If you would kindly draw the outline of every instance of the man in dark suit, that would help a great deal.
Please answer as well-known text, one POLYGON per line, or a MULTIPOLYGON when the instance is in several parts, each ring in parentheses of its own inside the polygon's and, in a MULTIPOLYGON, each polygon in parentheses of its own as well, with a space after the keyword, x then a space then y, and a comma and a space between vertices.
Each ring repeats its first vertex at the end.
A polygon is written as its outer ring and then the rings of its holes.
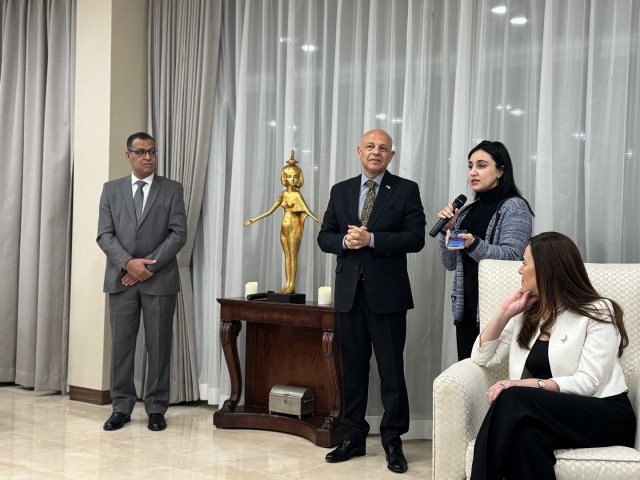
POLYGON ((334 306, 338 316, 344 387, 344 413, 342 423, 351 430, 338 447, 326 456, 327 462, 340 462, 366 454, 366 437, 370 428, 365 419, 367 403, 370 358, 373 344, 381 382, 381 398, 385 410, 380 426, 382 443, 386 453, 388 468, 393 472, 404 473, 408 467, 402 449, 401 435, 409 430, 409 405, 404 375, 403 354, 406 336, 406 312, 413 304, 407 268, 407 253, 421 251, 425 242, 425 218, 417 183, 391 174, 386 169, 394 155, 391 138, 384 130, 372 130, 364 134, 357 151, 362 164, 362 174, 337 184, 332 188, 328 206, 318 238, 318 244, 323 251, 337 255, 334 306))
POLYGON ((104 425, 104 430, 117 430, 129 421, 136 399, 134 383, 134 355, 142 310, 145 332, 145 342, 148 353, 147 390, 144 400, 149 419, 148 428, 153 431, 164 430, 167 425, 164 417, 169 401, 171 339, 177 294, 181 288, 176 256, 186 241, 187 223, 181 184, 155 174, 157 154, 154 139, 148 134, 141 132, 130 136, 127 141, 126 159, 132 164, 132 175, 105 183, 100 201, 100 206, 97 242, 107 257, 104 285, 104 292, 109 294, 109 302, 112 343, 110 390, 114 411, 104 425))

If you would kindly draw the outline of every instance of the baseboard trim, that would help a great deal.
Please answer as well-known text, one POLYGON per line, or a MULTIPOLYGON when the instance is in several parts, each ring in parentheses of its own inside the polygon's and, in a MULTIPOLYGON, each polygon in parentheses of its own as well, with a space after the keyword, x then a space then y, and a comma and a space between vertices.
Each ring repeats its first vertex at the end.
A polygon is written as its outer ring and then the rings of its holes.
POLYGON ((97 405, 101 405, 110 404, 112 400, 111 399, 109 390, 102 391, 69 385, 69 390, 70 400, 82 402, 97 405))

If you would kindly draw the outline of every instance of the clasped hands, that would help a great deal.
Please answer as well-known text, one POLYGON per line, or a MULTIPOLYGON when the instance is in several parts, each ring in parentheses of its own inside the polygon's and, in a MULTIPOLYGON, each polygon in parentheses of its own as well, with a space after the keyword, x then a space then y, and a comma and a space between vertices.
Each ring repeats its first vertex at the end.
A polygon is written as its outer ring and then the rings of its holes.
POLYGON ((152 260, 141 258, 131 259, 125 263, 124 267, 127 272, 122 279, 122 284, 125 286, 132 286, 139 282, 144 281, 151 277, 154 273, 147 269, 147 265, 155 264, 157 260, 152 260))
POLYGON ((348 230, 345 236, 344 240, 345 246, 349 249, 360 249, 369 246, 371 239, 371 233, 367 231, 367 227, 361 227, 352 225, 348 225, 348 230))

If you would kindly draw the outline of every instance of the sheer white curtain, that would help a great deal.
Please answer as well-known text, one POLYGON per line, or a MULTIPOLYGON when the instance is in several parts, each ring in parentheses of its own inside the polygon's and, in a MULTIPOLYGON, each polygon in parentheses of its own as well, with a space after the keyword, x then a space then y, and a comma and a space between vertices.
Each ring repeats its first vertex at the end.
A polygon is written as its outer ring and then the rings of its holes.
MULTIPOLYGON (((602 2, 513 0, 509 1, 436 0, 432 1, 353 0, 304 2, 247 0, 224 3, 221 51, 212 144, 202 217, 194 252, 194 281, 199 379, 202 397, 215 405, 227 398, 230 388, 219 343, 218 296, 241 296, 246 281, 259 281, 261 291, 283 286, 283 258, 278 236, 281 219, 280 211, 250 227, 242 227, 242 221, 269 209, 280 191, 279 172, 293 147, 307 180, 301 192, 316 215, 323 215, 331 185, 360 171, 355 149, 363 132, 376 126, 391 132, 397 153, 389 170, 419 183, 430 229, 440 207, 462 192, 470 196, 466 181, 466 154, 482 138, 505 141, 514 161, 517 183, 537 213, 535 231, 560 230, 576 240, 588 262, 640 262, 638 180, 639 8, 638 0, 602 2)), ((410 257, 410 271, 416 308, 409 313, 406 370, 412 416, 410 438, 429 438, 431 431, 431 384, 437 374, 456 359, 449 295, 451 280, 438 260, 436 240, 429 239, 423 251, 410 257)), ((314 299, 318 285, 332 285, 335 259, 316 247, 317 225, 308 221, 299 258, 298 289, 314 299)), ((375 430, 382 411, 377 375, 372 373, 368 416, 375 430)))

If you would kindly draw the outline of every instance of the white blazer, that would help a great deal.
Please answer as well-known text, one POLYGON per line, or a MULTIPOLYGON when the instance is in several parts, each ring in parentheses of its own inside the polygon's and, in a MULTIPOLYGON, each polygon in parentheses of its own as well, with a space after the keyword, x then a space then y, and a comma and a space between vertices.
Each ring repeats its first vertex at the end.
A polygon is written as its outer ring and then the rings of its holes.
MULTIPOLYGON (((627 390, 622 368, 618 360, 617 353, 621 338, 619 331, 613 323, 604 323, 566 311, 557 318, 549 339, 549 361, 553 379, 558 385, 561 392, 603 398, 619 394, 627 390)), ((531 350, 521 348, 517 342, 517 337, 522 327, 523 314, 511 318, 498 339, 485 342, 480 348, 478 336, 472 349, 471 360, 480 365, 487 367, 501 363, 506 357, 509 361, 509 379, 522 379, 525 372, 525 362, 531 350)), ((605 312, 612 307, 609 301, 598 301, 593 305, 605 312)), ((530 349, 540 334, 540 325, 528 345, 530 349)), ((610 320, 610 315, 606 312, 602 317, 610 320)))

